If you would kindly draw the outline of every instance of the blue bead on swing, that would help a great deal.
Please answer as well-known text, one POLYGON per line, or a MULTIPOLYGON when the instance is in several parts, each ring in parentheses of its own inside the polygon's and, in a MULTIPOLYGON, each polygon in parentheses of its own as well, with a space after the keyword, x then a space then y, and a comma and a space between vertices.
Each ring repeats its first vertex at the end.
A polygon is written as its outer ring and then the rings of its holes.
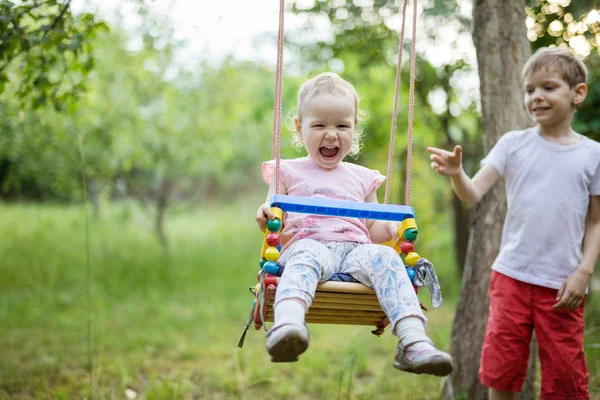
POLYGON ((267 273, 268 274, 275 275, 279 271, 279 267, 276 262, 272 261, 267 261, 262 267, 263 271, 267 273))
POLYGON ((407 273, 409 278, 410 278, 411 283, 414 283, 414 281, 416 277, 416 270, 412 267, 407 267, 406 270, 407 273))

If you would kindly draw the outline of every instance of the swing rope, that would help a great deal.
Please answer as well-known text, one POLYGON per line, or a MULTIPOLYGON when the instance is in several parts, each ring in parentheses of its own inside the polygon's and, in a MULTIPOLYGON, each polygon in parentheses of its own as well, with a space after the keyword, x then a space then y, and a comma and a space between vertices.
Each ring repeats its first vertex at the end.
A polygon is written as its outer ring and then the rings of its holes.
MULTIPOLYGON (((414 94, 416 63, 416 44, 417 0, 413 0, 413 25, 411 43, 411 64, 409 82, 409 96, 407 156, 407 167, 405 187, 405 205, 410 205, 411 180, 412 158, 413 133, 414 113, 414 94)), ((402 22, 400 34, 397 65, 396 72, 396 79, 390 138, 390 143, 388 157, 387 174, 384 203, 389 204, 391 189, 395 143, 397 119, 397 111, 400 88, 403 47, 405 29, 406 11, 408 0, 404 0, 402 11, 402 22)))
MULTIPOLYGON (((280 166, 281 156, 280 152, 281 140, 282 112, 283 64, 284 40, 284 22, 285 0, 280 0, 277 57, 274 102, 274 123, 272 141, 271 158, 276 160, 275 166, 276 194, 280 193, 280 166)), ((411 59, 409 83, 409 90, 407 159, 407 166, 405 188, 405 205, 410 205, 413 136, 415 76, 416 68, 416 34, 417 12, 417 0, 413 0, 413 19, 411 47, 411 59)), ((400 90, 402 58, 405 27, 406 11, 408 0, 404 0, 402 11, 402 22, 399 43, 399 52, 396 73, 395 93, 393 107, 387 170, 387 178, 384 203, 389 205, 389 196, 390 198, 396 132, 398 100, 400 90)))
POLYGON ((280 0, 279 15, 278 42, 276 73, 276 79, 274 105, 274 131, 272 137, 272 159, 275 158, 276 162, 275 174, 276 184, 276 194, 280 194, 280 164, 281 158, 280 154, 281 142, 282 110, 283 70, 284 31, 284 22, 285 0, 280 0))
MULTIPOLYGON (((411 51, 410 83, 409 90, 408 128, 407 160, 407 165, 405 193, 405 205, 410 205, 411 174, 412 164, 413 131, 414 119, 414 95, 415 85, 416 63, 416 35, 417 13, 417 0, 413 0, 413 24, 412 28, 411 51)), ((400 69, 400 64, 397 68, 400 69)))
POLYGON ((391 186, 393 167, 394 152, 395 148, 395 143, 397 124, 397 113, 399 92, 401 80, 401 68, 403 51, 403 47, 405 27, 405 23, 407 0, 405 0, 403 4, 402 15, 402 22, 399 42, 398 51, 398 56, 396 72, 395 91, 393 107, 391 128, 387 170, 386 177, 387 175, 386 183, 384 203, 389 205, 389 199, 391 190, 391 186))

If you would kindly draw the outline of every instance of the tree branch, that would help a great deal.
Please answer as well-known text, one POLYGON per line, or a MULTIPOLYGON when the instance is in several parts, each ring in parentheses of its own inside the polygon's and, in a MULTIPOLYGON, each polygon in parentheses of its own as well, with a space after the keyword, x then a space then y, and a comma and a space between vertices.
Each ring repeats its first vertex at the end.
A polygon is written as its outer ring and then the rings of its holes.
POLYGON ((58 23, 64 16, 71 3, 72 0, 68 0, 58 15, 53 21, 49 29, 43 34, 42 39, 43 40, 49 32, 55 28, 58 23))

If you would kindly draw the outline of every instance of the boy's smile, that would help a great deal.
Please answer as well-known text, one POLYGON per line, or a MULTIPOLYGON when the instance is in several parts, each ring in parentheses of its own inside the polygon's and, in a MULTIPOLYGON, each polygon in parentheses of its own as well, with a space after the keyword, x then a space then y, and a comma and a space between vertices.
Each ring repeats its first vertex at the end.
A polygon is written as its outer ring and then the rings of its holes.
POLYGON ((296 125, 297 133, 302 140, 309 155, 319 166, 328 169, 334 168, 351 151, 355 133, 356 110, 353 99, 341 94, 331 94, 323 93, 310 98, 305 104, 302 110, 302 120, 296 119, 296 125))
POLYGON ((568 132, 575 110, 574 106, 578 104, 585 98, 585 94, 581 97, 580 85, 584 84, 577 85, 571 88, 558 71, 554 69, 540 69, 526 76, 524 80, 525 92, 525 103, 528 113, 533 119, 542 129, 547 128, 565 128, 568 132))

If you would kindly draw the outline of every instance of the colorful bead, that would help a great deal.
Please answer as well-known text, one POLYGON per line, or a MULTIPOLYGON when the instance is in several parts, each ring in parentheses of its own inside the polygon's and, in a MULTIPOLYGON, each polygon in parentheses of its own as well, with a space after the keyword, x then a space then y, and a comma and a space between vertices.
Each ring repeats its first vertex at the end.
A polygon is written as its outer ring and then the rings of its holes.
POLYGON ((401 223, 399 227, 399 236, 403 234, 406 230, 413 229, 418 229, 417 227, 416 220, 413 218, 405 218, 401 223))
POLYGON ((281 228, 282 224, 280 220, 278 219, 272 219, 267 222, 267 229, 271 232, 278 232, 281 228))
POLYGON ((265 258, 261 258, 259 262, 260 268, 262 268, 264 264, 267 260, 265 258))
POLYGON ((275 275, 266 273, 268 274, 265 274, 263 282, 265 288, 269 287, 271 285, 277 286, 277 278, 275 275))
POLYGON ((279 245, 280 241, 280 237, 277 233, 273 232, 270 232, 266 237, 266 241, 269 246, 277 247, 279 245))
POLYGON ((260 289, 260 283, 258 283, 254 288, 254 292, 257 293, 258 293, 258 292, 260 289))
POLYGON ((416 277, 416 271, 415 269, 411 267, 407 267, 406 270, 406 271, 411 282, 414 283, 414 281, 416 277))
POLYGON ((400 249, 402 253, 407 254, 414 251, 414 246, 411 242, 405 241, 403 241, 400 245, 400 249))
POLYGON ((263 266, 263 270, 268 274, 275 275, 279 270, 279 266, 273 261, 267 261, 263 266))
POLYGON ((418 230, 413 228, 409 229, 404 232, 404 237, 407 241, 412 242, 416 240, 418 234, 418 230))
POLYGON ((419 254, 418 254, 414 252, 411 252, 407 254, 405 258, 405 263, 409 266, 414 266, 420 258, 419 254))
POLYGON ((279 258, 280 253, 279 252, 276 247, 269 247, 265 252, 265 258, 269 261, 277 261, 279 258))

